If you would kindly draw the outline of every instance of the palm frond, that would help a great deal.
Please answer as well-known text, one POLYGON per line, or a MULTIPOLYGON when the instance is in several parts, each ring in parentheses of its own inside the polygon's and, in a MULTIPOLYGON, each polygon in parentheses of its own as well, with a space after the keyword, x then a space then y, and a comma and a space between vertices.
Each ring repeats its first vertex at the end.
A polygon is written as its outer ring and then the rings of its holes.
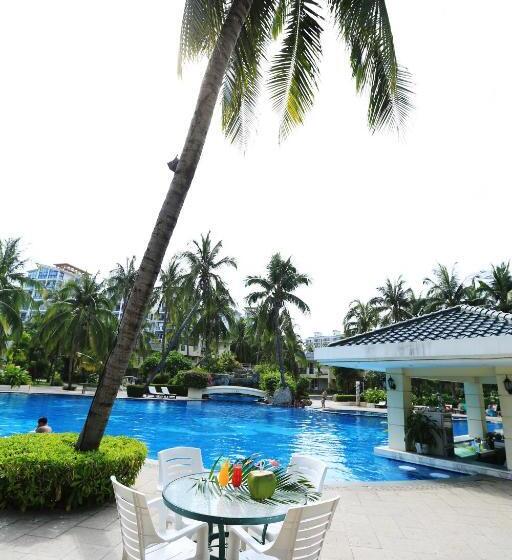
POLYGON ((274 58, 270 69, 269 82, 269 88, 273 107, 282 114, 279 135, 280 140, 286 138, 294 126, 302 123, 306 113, 312 106, 317 87, 317 79, 319 71, 319 64, 322 50, 320 41, 322 32, 321 17, 318 11, 318 4, 313 0, 293 0, 286 18, 285 35, 280 51, 274 58))

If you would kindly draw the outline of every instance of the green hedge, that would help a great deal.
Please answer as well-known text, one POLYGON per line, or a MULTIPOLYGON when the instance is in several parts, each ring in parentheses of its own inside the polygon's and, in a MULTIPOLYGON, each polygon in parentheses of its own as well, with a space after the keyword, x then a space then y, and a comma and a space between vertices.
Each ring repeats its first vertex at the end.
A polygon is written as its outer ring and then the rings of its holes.
POLYGON ((147 449, 143 442, 123 436, 105 436, 98 451, 78 452, 74 447, 78 434, 72 433, 50 434, 37 434, 33 433, 0 438, 0 508, 13 507, 22 510, 61 507, 70 510, 83 505, 98 505, 113 499, 113 491, 110 476, 115 475, 123 484, 133 485, 146 457, 147 449))
POLYGON ((333 400, 337 402, 355 402, 356 400, 356 395, 338 394, 333 395, 333 400))
POLYGON ((143 385, 127 385, 126 388, 128 397, 139 398, 143 397, 146 393, 146 387, 143 385))
POLYGON ((201 389, 206 387, 208 382, 208 376, 205 372, 198 370, 192 370, 188 371, 184 371, 178 372, 174 378, 174 385, 183 386, 187 388, 194 388, 201 389))

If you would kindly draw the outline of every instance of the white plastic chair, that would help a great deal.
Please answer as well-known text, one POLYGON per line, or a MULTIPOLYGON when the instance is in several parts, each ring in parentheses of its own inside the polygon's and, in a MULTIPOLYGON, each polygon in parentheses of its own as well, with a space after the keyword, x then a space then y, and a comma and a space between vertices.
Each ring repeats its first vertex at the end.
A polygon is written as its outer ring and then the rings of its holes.
POLYGON ((112 475, 111 480, 113 485, 121 528, 123 547, 123 560, 184 560, 208 560, 209 556, 208 545, 208 527, 206 523, 195 522, 185 528, 178 531, 167 531, 161 527, 155 528, 149 508, 156 505, 160 508, 166 508, 161 498, 148 501, 144 494, 123 485, 112 475), (197 544, 188 537, 196 534, 197 544))
MULTIPOLYGON (((289 465, 287 471, 299 474, 307 478, 312 483, 314 491, 322 495, 326 475, 328 467, 323 461, 307 455, 297 453, 291 456, 289 465)), ((281 530, 282 523, 275 523, 268 525, 258 525, 250 526, 249 529, 254 536, 263 543, 274 541, 281 530)))
POLYGON ((158 392, 154 386, 148 386, 148 390, 150 395, 155 398, 157 397, 161 398, 159 397, 163 398, 163 394, 158 392))
POLYGON ((281 530, 274 541, 266 545, 260 544, 245 531, 243 527, 235 526, 229 526, 229 537, 228 560, 264 560, 270 557, 280 560, 317 560, 321 553, 326 533, 330 526, 334 512, 339 501, 339 497, 309 505, 290 508, 282 524, 281 530), (240 547, 241 543, 250 549, 240 553, 240 547))
MULTIPOLYGON (((203 472, 205 468, 203 465, 201 449, 190 447, 176 447, 163 450, 158 453, 159 470, 158 471, 158 489, 162 490, 171 482, 182 476, 203 472)), ((183 517, 166 508, 166 516, 165 525, 168 521, 174 523, 177 529, 184 527, 186 523, 183 517)))

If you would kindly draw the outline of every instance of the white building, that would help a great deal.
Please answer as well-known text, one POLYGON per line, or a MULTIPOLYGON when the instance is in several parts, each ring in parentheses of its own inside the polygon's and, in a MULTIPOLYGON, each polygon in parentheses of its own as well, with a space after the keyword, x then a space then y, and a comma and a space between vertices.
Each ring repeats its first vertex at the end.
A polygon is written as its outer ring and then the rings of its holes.
POLYGON ((344 337, 340 330, 333 330, 331 335, 324 335, 319 332, 315 332, 313 336, 306 338, 305 343, 306 348, 320 348, 328 346, 332 343, 340 340, 344 337))
MULTIPOLYGON (((51 265, 46 265, 37 263, 35 269, 29 270, 27 273, 28 278, 35 280, 47 291, 52 291, 60 289, 66 283, 72 280, 77 280, 81 275, 85 274, 85 271, 67 263, 62 263, 51 265)), ((43 296, 37 288, 27 287, 26 290, 32 296, 33 302, 25 309, 21 310, 21 317, 24 322, 29 319, 38 311, 44 313, 46 310, 43 304, 43 296)))

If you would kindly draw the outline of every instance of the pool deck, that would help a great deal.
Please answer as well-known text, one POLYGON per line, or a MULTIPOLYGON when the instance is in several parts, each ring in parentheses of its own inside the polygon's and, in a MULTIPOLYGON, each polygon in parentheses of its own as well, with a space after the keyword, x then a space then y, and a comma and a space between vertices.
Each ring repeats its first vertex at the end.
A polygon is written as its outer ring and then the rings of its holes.
MULTIPOLYGON (((504 480, 469 477, 436 482, 424 481, 391 483, 353 483, 327 487, 325 493, 328 497, 338 495, 341 499, 323 549, 322 560, 452 560, 459 557, 468 560, 512 560, 512 483, 504 480)), ((121 538, 115 506, 109 505, 93 510, 68 513, 36 513, 0 512, 0 559, 5 560, 121 560, 122 553, 121 538)), ((137 488, 153 496, 157 496, 156 485, 157 471, 155 463, 146 463, 137 482, 137 488)))

